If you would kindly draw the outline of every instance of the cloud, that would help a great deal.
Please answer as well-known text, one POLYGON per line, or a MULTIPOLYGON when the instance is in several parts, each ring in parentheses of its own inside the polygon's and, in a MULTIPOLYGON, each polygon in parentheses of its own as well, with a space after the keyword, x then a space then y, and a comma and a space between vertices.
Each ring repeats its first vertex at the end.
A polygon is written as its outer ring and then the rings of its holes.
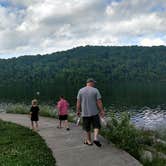
POLYGON ((140 45, 145 46, 157 46, 166 45, 166 42, 162 40, 159 38, 154 39, 144 38, 146 39, 142 39, 140 42, 140 45))
POLYGON ((34 54, 40 53, 41 54, 67 49, 77 46, 89 44, 90 45, 134 45, 138 44, 142 45, 147 42, 139 42, 145 39, 160 39, 165 45, 166 39, 162 37, 166 35, 166 4, 165 0, 152 1, 146 0, 105 0, 101 1, 95 0, 83 0, 85 1, 77 0, 39 0, 0 0, 0 57, 9 54, 9 56, 15 55, 34 54))

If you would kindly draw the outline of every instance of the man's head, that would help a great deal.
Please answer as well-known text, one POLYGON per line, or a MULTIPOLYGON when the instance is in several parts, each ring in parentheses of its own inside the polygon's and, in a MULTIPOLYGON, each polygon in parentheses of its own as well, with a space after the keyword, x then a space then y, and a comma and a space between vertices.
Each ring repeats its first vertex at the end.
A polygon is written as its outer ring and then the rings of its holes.
POLYGON ((86 82, 87 86, 93 86, 91 87, 95 86, 96 81, 92 78, 88 78, 86 82))
POLYGON ((64 99, 64 96, 61 96, 58 98, 63 99, 64 99))

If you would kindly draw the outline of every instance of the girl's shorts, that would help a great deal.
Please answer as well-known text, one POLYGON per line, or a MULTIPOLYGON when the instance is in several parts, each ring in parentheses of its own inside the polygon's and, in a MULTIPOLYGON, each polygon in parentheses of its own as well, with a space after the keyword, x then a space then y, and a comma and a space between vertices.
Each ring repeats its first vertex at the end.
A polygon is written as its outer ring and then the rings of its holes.
POLYGON ((68 119, 68 115, 59 115, 59 120, 67 120, 68 119))

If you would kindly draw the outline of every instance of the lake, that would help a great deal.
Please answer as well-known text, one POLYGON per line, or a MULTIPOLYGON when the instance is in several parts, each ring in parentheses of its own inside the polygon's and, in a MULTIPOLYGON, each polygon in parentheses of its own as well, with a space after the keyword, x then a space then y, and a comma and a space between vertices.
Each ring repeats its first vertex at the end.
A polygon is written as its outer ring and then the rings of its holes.
POLYGON ((162 128, 166 128, 166 82, 159 82, 153 81, 144 83, 140 82, 131 82, 127 81, 129 82, 120 82, 122 83, 116 82, 111 84, 107 91, 103 93, 104 98, 103 100, 105 105, 110 106, 117 109, 114 110, 119 111, 121 112, 124 111, 132 113, 131 114, 131 120, 136 126, 145 128, 154 129, 162 128))

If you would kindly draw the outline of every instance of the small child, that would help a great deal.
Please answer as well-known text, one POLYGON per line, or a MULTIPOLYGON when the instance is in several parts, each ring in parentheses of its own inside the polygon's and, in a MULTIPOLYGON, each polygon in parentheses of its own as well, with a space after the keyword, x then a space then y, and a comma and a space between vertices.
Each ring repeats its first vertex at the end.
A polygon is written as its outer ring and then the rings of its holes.
POLYGON ((68 114, 69 102, 68 104, 67 99, 66 101, 62 95, 60 98, 60 99, 57 104, 58 112, 59 120, 59 124, 58 128, 61 128, 62 126, 62 121, 64 121, 64 125, 66 128, 66 130, 71 130, 69 129, 68 118, 68 114))
POLYGON ((30 114, 31 122, 32 130, 33 130, 36 131, 34 130, 38 131, 38 123, 39 117, 38 116, 39 110, 38 103, 36 99, 33 99, 32 101, 32 105, 30 110, 30 114), (35 122, 35 126, 34 124, 35 122))

